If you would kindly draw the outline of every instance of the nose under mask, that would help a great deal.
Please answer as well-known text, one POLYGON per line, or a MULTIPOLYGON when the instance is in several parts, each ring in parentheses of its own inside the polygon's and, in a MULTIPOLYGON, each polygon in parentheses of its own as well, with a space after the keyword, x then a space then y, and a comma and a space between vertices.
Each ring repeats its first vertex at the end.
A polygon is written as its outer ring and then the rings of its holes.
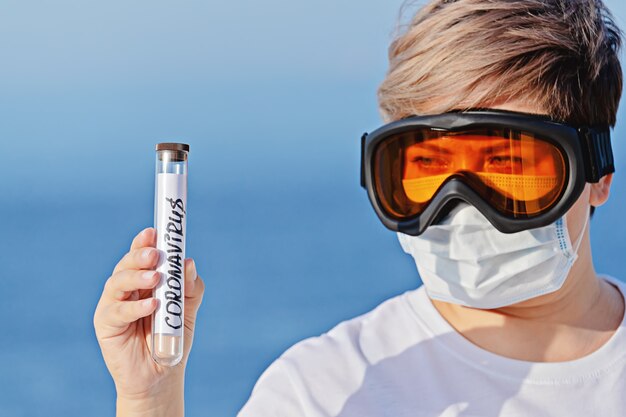
POLYGON ((428 294, 431 298, 475 308, 490 309, 513 304, 558 290, 563 284, 576 258, 589 218, 588 213, 583 228, 574 245, 572 245, 564 216, 548 226, 510 234, 500 232, 473 206, 460 201, 438 216, 436 224, 429 226, 424 233, 418 236, 411 236, 398 232, 398 237, 403 250, 414 258, 419 273, 428 294))

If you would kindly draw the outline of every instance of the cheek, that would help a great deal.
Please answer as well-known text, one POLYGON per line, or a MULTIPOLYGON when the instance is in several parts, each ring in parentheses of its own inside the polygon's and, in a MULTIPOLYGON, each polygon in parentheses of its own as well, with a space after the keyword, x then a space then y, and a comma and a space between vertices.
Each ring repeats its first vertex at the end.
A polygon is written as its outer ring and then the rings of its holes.
POLYGON ((585 217, 589 215, 590 205, 589 206, 590 184, 586 184, 585 188, 576 202, 569 210, 566 215, 566 221, 569 234, 573 243, 580 234, 585 221, 585 217))

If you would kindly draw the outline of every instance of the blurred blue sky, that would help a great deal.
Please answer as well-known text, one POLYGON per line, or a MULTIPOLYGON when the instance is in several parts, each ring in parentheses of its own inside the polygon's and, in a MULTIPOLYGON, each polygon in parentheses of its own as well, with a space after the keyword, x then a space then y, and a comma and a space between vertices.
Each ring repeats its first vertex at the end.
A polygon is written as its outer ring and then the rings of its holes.
MULTIPOLYGON (((194 257, 208 286, 187 375, 187 416, 233 416, 245 401, 257 377, 274 358, 298 340, 321 333, 342 320, 364 313, 385 299, 420 284, 412 260, 402 252, 394 234, 380 226, 359 183, 359 139, 362 132, 379 126, 375 92, 386 71, 386 52, 402 1, 198 1, 111 1, 105 2, 4 0, 0 6, 0 140, 2 144, 0 216, 6 221, 0 247, 3 263, 1 278, 15 296, 2 301, 0 312, 9 319, 0 346, 5 365, 0 373, 0 416, 112 416, 115 392, 93 335, 92 316, 103 285, 118 259, 127 251, 133 235, 153 222, 154 143, 177 140, 191 144, 189 184, 188 256, 194 257)), ((624 222, 620 216, 626 203, 626 182, 620 171, 626 165, 625 112, 621 111, 614 142, 618 169, 611 201, 598 212, 591 225, 596 269, 623 278, 624 222)), ((613 0, 607 2, 624 28, 626 5, 613 0)))

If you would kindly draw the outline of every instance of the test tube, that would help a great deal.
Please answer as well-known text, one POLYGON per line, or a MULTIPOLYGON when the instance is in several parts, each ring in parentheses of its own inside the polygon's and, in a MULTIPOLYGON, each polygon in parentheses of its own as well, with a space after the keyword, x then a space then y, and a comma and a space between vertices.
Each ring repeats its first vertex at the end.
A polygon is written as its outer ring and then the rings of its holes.
POLYGON ((160 277, 158 285, 153 289, 153 295, 159 302, 152 316, 152 357, 156 363, 166 366, 174 366, 180 362, 183 356, 184 326, 184 270, 187 206, 187 178, 189 145, 180 143, 158 143, 156 147, 155 197, 154 220, 157 237, 156 247, 159 253, 159 260, 156 269, 160 277))

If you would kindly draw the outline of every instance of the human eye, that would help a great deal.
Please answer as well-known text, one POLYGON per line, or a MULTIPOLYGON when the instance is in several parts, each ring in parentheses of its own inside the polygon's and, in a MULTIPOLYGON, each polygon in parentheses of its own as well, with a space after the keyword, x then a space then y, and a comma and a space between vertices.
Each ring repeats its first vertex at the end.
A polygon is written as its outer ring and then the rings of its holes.
POLYGON ((425 170, 439 170, 446 169, 450 166, 450 161, 446 158, 438 156, 432 155, 419 155, 421 156, 416 156, 410 161, 414 164, 420 169, 425 170))
POLYGON ((488 171, 494 171, 508 173, 517 172, 521 171, 523 160, 520 156, 502 155, 493 155, 487 158, 487 165, 488 171))

